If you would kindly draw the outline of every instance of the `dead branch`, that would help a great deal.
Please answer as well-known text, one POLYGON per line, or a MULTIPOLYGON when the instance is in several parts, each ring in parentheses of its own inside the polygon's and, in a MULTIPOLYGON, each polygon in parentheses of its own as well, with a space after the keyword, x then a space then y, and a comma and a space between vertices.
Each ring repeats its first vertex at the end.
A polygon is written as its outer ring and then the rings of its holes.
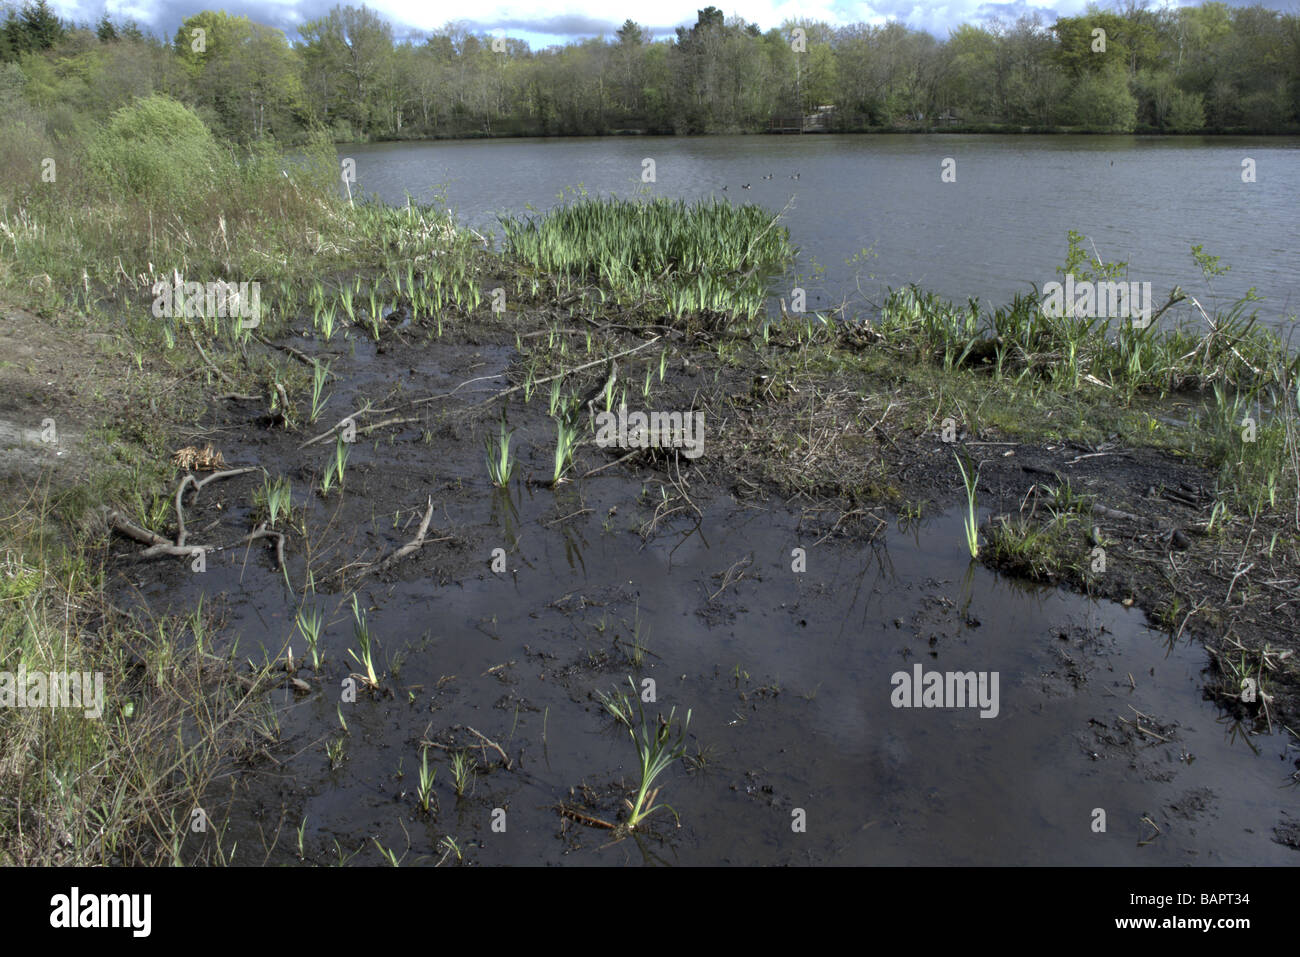
POLYGON ((430 541, 445 541, 450 540, 450 536, 428 541, 427 536, 433 513, 433 503, 430 495, 427 508, 415 537, 410 541, 380 561, 364 568, 357 574, 359 578, 371 573, 382 571, 403 558, 419 549, 430 541))

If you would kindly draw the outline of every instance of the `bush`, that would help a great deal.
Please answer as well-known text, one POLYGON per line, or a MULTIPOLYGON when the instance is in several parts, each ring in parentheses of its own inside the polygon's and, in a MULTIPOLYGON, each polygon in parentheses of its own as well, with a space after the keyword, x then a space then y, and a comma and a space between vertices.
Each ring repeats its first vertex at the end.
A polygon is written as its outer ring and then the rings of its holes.
POLYGON ((171 98, 156 94, 119 109, 93 138, 87 152, 87 166, 104 184, 116 190, 153 202, 184 206, 187 199, 207 193, 220 178, 228 160, 209 130, 194 112, 171 98))
POLYGON ((1093 130, 1109 132, 1130 132, 1136 127, 1137 101, 1129 91, 1127 80, 1121 71, 1114 70, 1095 74, 1087 74, 1080 78, 1064 106, 1069 123, 1093 130))
POLYGON ((1173 93, 1168 118, 1168 127, 1177 132, 1189 132, 1202 129, 1205 125, 1205 114, 1202 97, 1198 94, 1177 90, 1173 93))

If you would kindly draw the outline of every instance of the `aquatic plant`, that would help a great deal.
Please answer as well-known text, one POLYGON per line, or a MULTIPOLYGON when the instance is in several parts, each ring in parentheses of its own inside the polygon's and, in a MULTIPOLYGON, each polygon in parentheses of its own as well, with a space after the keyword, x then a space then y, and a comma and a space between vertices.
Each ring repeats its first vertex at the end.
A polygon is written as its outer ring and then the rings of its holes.
POLYGON ((320 667, 320 659, 318 647, 320 638, 323 631, 323 617, 318 609, 313 608, 309 610, 305 607, 299 609, 296 615, 296 626, 306 641, 312 656, 313 671, 318 672, 320 667))
POLYGON ((979 548, 978 535, 976 491, 979 477, 977 468, 968 474, 960 456, 954 453, 963 479, 967 497, 967 512, 964 518, 964 527, 967 545, 972 558, 978 557, 979 548))
POLYGON ((636 750, 640 769, 640 780, 634 800, 624 800, 629 813, 626 823, 629 829, 636 829, 651 813, 665 807, 677 818, 677 814, 669 804, 654 804, 660 788, 652 787, 655 780, 669 767, 686 753, 686 734, 692 716, 689 708, 684 722, 676 724, 674 707, 667 718, 659 714, 653 724, 647 720, 641 698, 630 675, 627 679, 633 693, 621 692, 614 694, 599 693, 599 697, 606 710, 627 730, 636 750))
POLYGON ((578 429, 569 415, 560 415, 555 418, 557 429, 557 439, 554 457, 554 465, 551 485, 557 485, 563 480, 564 474, 572 463, 573 455, 578 442, 578 429))
POLYGON ((341 488, 345 484, 344 479, 345 470, 350 452, 350 446, 340 434, 336 440, 335 453, 335 457, 333 461, 335 476, 341 488))
POLYGON ((485 440, 487 452, 487 467, 492 483, 499 488, 505 488, 514 474, 517 463, 513 460, 510 445, 510 440, 514 430, 508 428, 503 414, 495 447, 490 437, 485 440))
POLYGON ((274 528, 281 514, 287 514, 291 506, 291 481, 284 477, 279 477, 273 482, 268 482, 268 477, 264 475, 262 493, 268 518, 268 525, 274 528))
POLYGON ((428 747, 422 749, 421 756, 420 781, 417 790, 417 800, 422 811, 429 813, 433 795, 432 788, 436 774, 436 765, 431 772, 428 763, 428 747))
POLYGON ((354 617, 354 631, 361 651, 359 655, 349 648, 348 652, 357 663, 365 668, 365 675, 357 677, 363 677, 369 687, 378 689, 379 683, 372 655, 373 642, 367 622, 365 612, 360 609, 355 593, 351 600, 354 617))
POLYGON ((474 774, 476 765, 472 752, 465 750, 459 750, 452 753, 451 760, 454 789, 458 797, 462 797, 474 774))

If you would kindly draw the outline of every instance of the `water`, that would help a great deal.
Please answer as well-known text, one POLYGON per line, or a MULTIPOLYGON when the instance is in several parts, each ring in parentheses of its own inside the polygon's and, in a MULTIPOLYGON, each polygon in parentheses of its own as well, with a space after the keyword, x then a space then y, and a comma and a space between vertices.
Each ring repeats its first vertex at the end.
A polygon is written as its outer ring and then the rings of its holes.
MULTIPOLYGON (((306 860, 321 864, 358 851, 357 863, 380 863, 372 837, 409 863, 434 863, 447 834, 476 863, 1017 864, 1296 864, 1298 856, 1273 836, 1296 810, 1296 751, 1286 733, 1248 736, 1203 696, 1204 648, 1149 630, 1141 612, 1052 588, 1024 586, 969 560, 957 511, 904 527, 892 522, 874 541, 826 539, 803 524, 808 517, 777 499, 738 503, 723 489, 691 485, 701 516, 672 516, 647 540, 639 534, 658 500, 652 475, 609 470, 552 490, 526 481, 549 473, 554 434, 542 400, 510 413, 520 471, 507 497, 488 486, 481 438, 493 432, 493 411, 461 432, 422 422, 352 447, 345 492, 324 499, 309 488, 333 448, 299 448, 303 435, 257 429, 225 405, 208 431, 232 465, 255 463, 293 478, 297 532, 287 553, 292 591, 261 548, 214 553, 202 575, 185 563, 122 562, 120 601, 188 614, 200 606, 221 619, 210 640, 223 651, 238 637, 241 659, 305 651, 292 623, 300 605, 319 606, 326 619, 321 673, 302 670, 312 692, 273 691, 280 740, 274 758, 239 774, 226 839, 252 861, 294 862, 300 821, 306 860), (628 675, 657 682, 656 710, 692 711, 690 752, 708 755, 701 771, 675 766, 659 782, 682 827, 664 811, 652 836, 611 844, 609 832, 566 823, 554 806, 594 794, 593 815, 613 819, 637 774, 629 738, 603 711, 595 693, 625 687, 628 675), (434 543, 358 587, 387 694, 347 700, 340 693, 358 643, 338 571, 407 541, 428 496, 435 502, 434 543), (893 675, 923 669, 998 674, 997 717, 983 719, 976 708, 895 708, 893 675), (430 817, 415 807, 422 741, 464 749, 478 744, 469 727, 501 744, 513 760, 508 771, 491 751, 475 751, 480 769, 461 797, 454 794, 447 752, 430 747, 439 810, 430 817), (509 552, 506 571, 489 570, 490 553, 499 546, 509 552), (332 769, 325 748, 337 739, 347 757, 332 769), (790 564, 795 546, 806 548, 806 570, 790 564), (308 564, 317 584, 314 596, 301 592, 308 564), (638 664, 630 639, 635 628, 645 654, 638 664), (504 833, 492 827, 498 808, 507 815, 504 833)), ((327 422, 396 383, 409 395, 440 395, 473 376, 460 401, 476 402, 497 390, 513 349, 442 341, 380 352, 364 339, 338 351, 327 422)), ((207 488, 188 507, 191 526, 228 541, 247 530, 260 475, 246 475, 207 488)))
POLYGON ((1104 260, 1129 262, 1131 280, 1150 281, 1158 305, 1175 284, 1208 303, 1229 301, 1252 287, 1266 300, 1260 307, 1261 321, 1280 326, 1300 309, 1300 202, 1300 138, 1206 137, 914 135, 538 139, 382 144, 344 147, 341 154, 357 159, 358 188, 390 202, 428 201, 441 193, 463 218, 479 227, 490 227, 498 214, 547 209, 576 188, 626 197, 640 193, 692 200, 714 195, 782 210, 801 254, 796 268, 812 308, 825 308, 861 291, 878 303, 883 287, 915 282, 959 302, 972 295, 996 303, 1058 278, 1054 270, 1064 261, 1067 229, 1084 233, 1104 260), (1195 243, 1232 268, 1208 288, 1188 252, 1195 243), (956 183, 940 182, 943 159, 956 160, 956 183), (655 160, 656 183, 641 183, 644 158, 655 160), (1255 160, 1256 183, 1242 182, 1242 159, 1255 160))

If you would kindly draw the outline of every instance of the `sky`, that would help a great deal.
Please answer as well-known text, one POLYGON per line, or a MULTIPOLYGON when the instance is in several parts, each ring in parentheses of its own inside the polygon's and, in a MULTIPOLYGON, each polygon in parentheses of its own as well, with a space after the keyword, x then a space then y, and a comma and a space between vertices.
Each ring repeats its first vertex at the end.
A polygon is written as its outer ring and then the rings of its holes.
MULTIPOLYGON (((535 49, 596 36, 612 36, 625 19, 634 19, 656 38, 672 35, 675 26, 695 23, 697 10, 709 4, 709 0, 625 0, 622 4, 604 0, 481 0, 471 4, 434 0, 374 0, 366 3, 393 24, 396 37, 432 32, 451 21, 463 22, 470 30, 521 39, 535 49)), ((1012 20, 1025 13, 1040 12, 1046 23, 1083 12, 1088 0, 938 0, 929 4, 905 0, 802 0, 712 0, 728 16, 739 16, 766 31, 787 19, 804 18, 842 25, 859 22, 876 25, 895 20, 945 39, 951 29, 963 23, 981 24, 996 18, 1012 20)), ((133 19, 152 32, 170 38, 184 17, 205 9, 222 9, 280 29, 293 38, 298 24, 326 13, 338 0, 124 0, 54 0, 49 4, 63 19, 96 23, 106 8, 114 21, 133 19)), ((1294 10, 1300 0, 1266 0, 1265 7, 1294 10)), ((1150 0, 1150 7, 1186 5, 1174 0, 1150 0)), ((1230 6, 1248 5, 1254 0, 1227 0, 1230 6)), ((1101 0, 1105 9, 1116 4, 1101 0)), ((348 0, 359 7, 360 0, 348 0)))

